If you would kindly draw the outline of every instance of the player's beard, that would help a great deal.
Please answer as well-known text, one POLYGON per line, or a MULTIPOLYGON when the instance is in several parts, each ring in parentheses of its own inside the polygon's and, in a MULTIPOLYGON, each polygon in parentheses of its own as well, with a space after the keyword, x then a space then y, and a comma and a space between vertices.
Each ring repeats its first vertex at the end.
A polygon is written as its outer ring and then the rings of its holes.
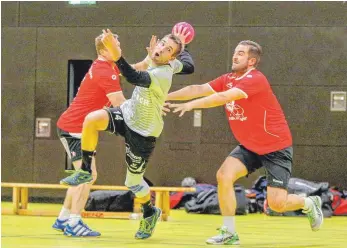
POLYGON ((235 69, 232 67, 232 72, 235 73, 241 73, 246 71, 248 67, 246 66, 248 65, 244 65, 244 66, 241 67, 241 66, 235 69))

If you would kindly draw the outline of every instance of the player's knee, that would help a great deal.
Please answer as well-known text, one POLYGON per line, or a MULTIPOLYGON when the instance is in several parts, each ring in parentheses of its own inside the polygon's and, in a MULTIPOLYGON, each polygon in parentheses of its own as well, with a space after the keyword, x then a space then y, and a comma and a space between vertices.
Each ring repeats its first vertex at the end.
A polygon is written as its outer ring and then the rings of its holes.
POLYGON ((142 180, 137 180, 133 178, 129 179, 130 178, 126 178, 126 180, 124 184, 125 184, 125 186, 129 188, 132 192, 136 193, 136 189, 138 189, 140 185, 141 181, 142 180))
POLYGON ((233 184, 236 180, 236 176, 231 172, 227 173, 226 171, 221 168, 217 171, 217 173, 216 175, 218 184, 233 184))
POLYGON ((278 198, 273 199, 273 198, 268 197, 268 204, 271 209, 276 212, 281 213, 285 212, 286 202, 284 199, 278 198))
POLYGON ((97 120, 97 115, 96 117, 95 113, 91 112, 93 113, 89 113, 85 118, 83 124, 84 129, 85 127, 89 127, 93 125, 95 125, 95 124, 97 120))
POLYGON ((107 112, 104 110, 99 110, 90 113, 86 116, 83 123, 83 127, 96 126, 98 122, 101 122, 107 119, 108 117, 107 112))
POLYGON ((145 196, 150 192, 148 184, 144 181, 142 176, 140 175, 132 175, 128 173, 127 176, 125 183, 125 186, 137 196, 135 197, 141 198, 145 196))

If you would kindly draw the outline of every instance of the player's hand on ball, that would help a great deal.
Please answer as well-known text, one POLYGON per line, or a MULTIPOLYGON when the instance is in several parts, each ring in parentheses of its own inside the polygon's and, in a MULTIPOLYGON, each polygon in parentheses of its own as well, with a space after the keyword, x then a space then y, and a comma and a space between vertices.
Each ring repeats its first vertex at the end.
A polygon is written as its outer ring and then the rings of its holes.
POLYGON ((174 113, 180 112, 179 117, 182 117, 183 116, 185 112, 190 111, 193 109, 190 103, 188 102, 189 103, 177 104, 170 104, 169 107, 174 109, 173 112, 174 113))
POLYGON ((111 31, 110 29, 105 29, 107 30, 103 30, 103 34, 102 41, 104 45, 109 51, 112 55, 113 58, 116 62, 121 56, 121 50, 119 41, 117 40, 115 36, 111 31))
POLYGON ((175 26, 173 30, 173 34, 178 37, 179 37, 179 38, 184 45, 185 43, 185 42, 188 36, 191 34, 190 31, 187 32, 188 29, 182 25, 177 25, 179 26, 175 26))

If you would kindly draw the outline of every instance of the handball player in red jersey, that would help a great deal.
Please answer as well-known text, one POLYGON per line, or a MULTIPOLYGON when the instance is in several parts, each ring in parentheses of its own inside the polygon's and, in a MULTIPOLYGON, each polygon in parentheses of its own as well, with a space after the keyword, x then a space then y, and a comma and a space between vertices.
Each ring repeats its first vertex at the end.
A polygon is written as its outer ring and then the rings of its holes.
POLYGON ((283 212, 301 209, 306 213, 313 231, 318 231, 323 222, 323 216, 321 208, 321 198, 317 196, 304 197, 293 194, 288 194, 287 189, 289 179, 291 175, 293 150, 292 145, 292 137, 282 109, 267 79, 257 68, 262 52, 261 46, 255 42, 247 40, 239 43, 234 52, 232 64, 232 72, 223 75, 207 83, 199 85, 191 85, 169 94, 167 100, 187 100, 202 97, 198 99, 181 104, 166 104, 173 109, 174 113, 178 112, 180 117, 187 111, 199 108, 210 108, 224 105, 230 128, 234 136, 240 144, 230 153, 221 166, 217 173, 219 203, 223 219, 223 225, 219 230, 219 234, 206 240, 206 243, 218 245, 224 244, 229 245, 239 244, 240 242, 235 226, 235 217, 236 201, 233 183, 240 178, 244 177, 258 169, 264 166, 267 177, 267 199, 269 207, 276 212, 283 212))

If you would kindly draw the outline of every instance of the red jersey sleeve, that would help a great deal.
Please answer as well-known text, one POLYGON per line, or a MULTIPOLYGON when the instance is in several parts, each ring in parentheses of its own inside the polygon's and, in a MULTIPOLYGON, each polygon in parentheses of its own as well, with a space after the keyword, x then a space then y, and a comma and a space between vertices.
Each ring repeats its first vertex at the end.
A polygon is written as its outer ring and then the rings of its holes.
POLYGON ((208 83, 215 92, 222 92, 223 90, 223 86, 225 82, 225 81, 227 78, 228 74, 225 74, 209 82, 208 83))
POLYGON ((246 96, 249 97, 263 91, 268 89, 269 88, 269 84, 266 78, 263 74, 259 73, 250 73, 240 80, 235 86, 235 88, 237 88, 241 90, 248 95, 246 96))
POLYGON ((100 69, 98 75, 99 73, 98 81, 99 79, 99 86, 102 88, 106 95, 111 93, 118 92, 122 90, 120 84, 120 78, 118 68, 117 70, 107 69, 103 69, 100 69))

